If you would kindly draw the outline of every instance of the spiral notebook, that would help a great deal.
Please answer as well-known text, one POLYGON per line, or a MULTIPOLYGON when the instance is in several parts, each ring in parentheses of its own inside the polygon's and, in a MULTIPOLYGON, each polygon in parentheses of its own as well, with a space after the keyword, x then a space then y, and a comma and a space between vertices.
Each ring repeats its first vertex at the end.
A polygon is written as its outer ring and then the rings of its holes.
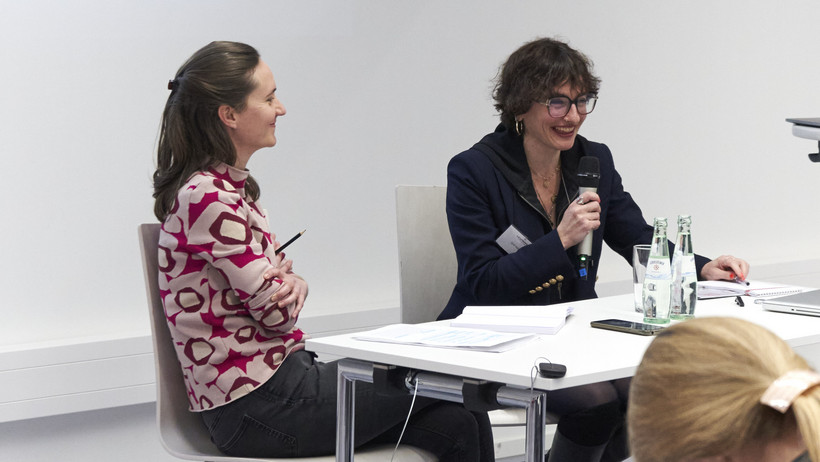
POLYGON ((697 293, 698 299, 705 299, 725 297, 743 296, 760 297, 760 298, 786 296, 786 295, 797 294, 805 290, 803 287, 769 283, 770 282, 754 281, 735 282, 725 281, 698 281, 697 293))
POLYGON ((771 311, 816 316, 820 316, 820 290, 810 290, 794 294, 773 298, 758 300, 755 302, 761 304, 764 309, 771 311))

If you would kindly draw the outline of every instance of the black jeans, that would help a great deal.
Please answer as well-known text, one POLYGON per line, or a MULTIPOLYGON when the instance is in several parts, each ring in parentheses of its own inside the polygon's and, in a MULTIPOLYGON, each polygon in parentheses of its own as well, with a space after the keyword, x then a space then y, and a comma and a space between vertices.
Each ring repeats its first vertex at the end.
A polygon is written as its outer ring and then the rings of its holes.
MULTIPOLYGON (((215 444, 227 455, 251 457, 302 457, 333 454, 335 450, 337 385, 337 363, 319 363, 310 352, 298 351, 290 355, 271 379, 249 394, 233 402, 201 413, 215 444)), ((494 453, 491 428, 486 413, 472 413, 459 404, 417 397, 410 420, 401 443, 425 449, 438 456, 440 461, 494 461, 494 453)), ((376 393, 371 383, 356 382, 355 446, 373 442, 395 444, 410 408, 412 395, 387 395, 376 393)))

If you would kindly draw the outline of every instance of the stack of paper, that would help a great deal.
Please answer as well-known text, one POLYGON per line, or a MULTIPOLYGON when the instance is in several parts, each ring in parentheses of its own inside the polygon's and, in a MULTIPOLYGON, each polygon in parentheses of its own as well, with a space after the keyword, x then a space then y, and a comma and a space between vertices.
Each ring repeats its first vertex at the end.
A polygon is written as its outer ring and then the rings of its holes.
POLYGON ((492 332, 485 330, 447 327, 439 324, 396 324, 369 331, 356 334, 352 337, 359 340, 437 347, 465 349, 492 352, 499 352, 508 350, 520 342, 534 338, 533 334, 521 334, 492 332))
POLYGON ((555 334, 564 326, 567 317, 573 312, 572 306, 562 305, 512 306, 467 306, 461 315, 451 321, 451 327, 468 327, 485 329, 502 332, 521 332, 547 334, 555 334))

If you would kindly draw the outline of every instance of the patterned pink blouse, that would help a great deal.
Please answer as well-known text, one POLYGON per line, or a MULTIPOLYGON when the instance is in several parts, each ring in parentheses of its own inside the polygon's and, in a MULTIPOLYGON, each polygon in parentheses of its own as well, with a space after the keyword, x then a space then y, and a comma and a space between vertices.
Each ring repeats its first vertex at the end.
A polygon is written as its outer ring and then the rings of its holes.
POLYGON ((306 335, 295 327, 296 317, 289 316, 294 305, 281 308, 270 302, 270 297, 280 287, 276 281, 266 281, 262 274, 276 263, 274 236, 270 233, 265 212, 255 203, 246 201, 244 183, 250 173, 219 163, 206 171, 197 173, 180 189, 173 210, 163 223, 159 241, 159 285, 170 330, 187 385, 191 411, 200 411, 219 406, 244 396, 268 380, 290 352, 303 348, 306 335))

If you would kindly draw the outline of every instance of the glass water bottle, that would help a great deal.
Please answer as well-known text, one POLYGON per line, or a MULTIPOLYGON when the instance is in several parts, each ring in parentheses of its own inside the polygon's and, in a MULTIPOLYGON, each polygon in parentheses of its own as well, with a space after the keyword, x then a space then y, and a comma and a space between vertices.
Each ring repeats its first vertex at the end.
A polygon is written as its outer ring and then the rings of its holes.
POLYGON ((669 324, 671 285, 671 274, 669 252, 667 237, 667 218, 654 218, 654 229, 649 258, 644 280, 642 294, 644 313, 644 322, 656 324, 669 324))
POLYGON ((694 317, 694 311, 697 300, 697 275, 691 237, 691 216, 682 214, 678 219, 678 231, 675 248, 672 260, 672 283, 671 306, 671 318, 677 320, 686 319, 694 317))

